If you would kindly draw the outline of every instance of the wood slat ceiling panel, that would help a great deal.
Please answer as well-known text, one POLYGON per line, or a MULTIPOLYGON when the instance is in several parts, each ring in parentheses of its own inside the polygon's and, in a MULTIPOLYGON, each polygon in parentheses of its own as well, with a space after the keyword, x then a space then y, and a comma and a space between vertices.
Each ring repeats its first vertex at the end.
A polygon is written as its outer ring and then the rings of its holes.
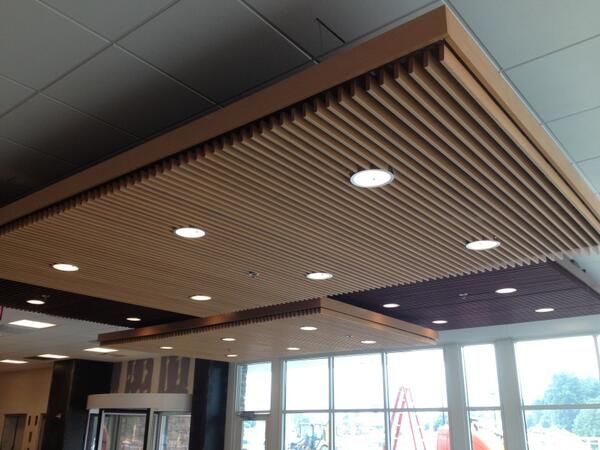
POLYGON ((566 251, 600 244, 598 213, 586 207, 566 182, 446 46, 440 45, 418 52, 293 107, 211 141, 3 228, 0 240, 0 277, 201 316, 270 304, 430 280, 553 259, 566 251), (380 189, 357 189, 347 181, 354 171, 372 166, 394 169, 396 180, 380 189), (504 244, 492 252, 469 252, 463 248, 466 241, 497 236, 504 244), (192 242, 173 237, 173 227, 196 225, 208 231, 207 237, 192 242), (48 264, 64 260, 82 266, 80 273, 54 274, 48 264), (332 271, 334 279, 324 282, 310 282, 303 276, 310 271, 332 271), (213 296, 213 302, 191 303, 186 297, 197 292, 213 296), (261 273, 258 278, 246 277, 247 270, 261 273))

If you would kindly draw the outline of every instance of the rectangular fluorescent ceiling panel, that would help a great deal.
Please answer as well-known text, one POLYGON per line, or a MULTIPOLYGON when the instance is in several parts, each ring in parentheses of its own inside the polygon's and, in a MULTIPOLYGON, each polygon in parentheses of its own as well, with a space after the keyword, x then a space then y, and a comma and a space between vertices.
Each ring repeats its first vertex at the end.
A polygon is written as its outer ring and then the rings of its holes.
POLYGON ((55 324, 25 319, 21 320, 15 321, 9 323, 9 325, 12 325, 16 326, 29 328, 40 329, 48 328, 56 326, 55 324))
POLYGON ((99 339, 102 344, 121 349, 227 361, 252 361, 290 356, 362 350, 399 348, 435 344, 437 337, 436 331, 326 298, 321 298, 252 309, 204 318, 195 319, 169 324, 101 335, 99 339))

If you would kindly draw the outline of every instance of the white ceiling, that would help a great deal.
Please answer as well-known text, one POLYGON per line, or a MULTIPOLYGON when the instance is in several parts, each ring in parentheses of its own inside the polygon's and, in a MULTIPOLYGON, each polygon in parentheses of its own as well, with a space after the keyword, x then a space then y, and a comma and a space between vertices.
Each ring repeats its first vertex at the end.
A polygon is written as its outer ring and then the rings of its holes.
MULTIPOLYGON (((106 355, 102 355, 83 351, 83 349, 97 346, 97 334, 123 330, 127 328, 123 328, 104 325, 88 322, 62 318, 41 314, 5 308, 0 324, 0 360, 7 359, 23 360, 25 358, 47 353, 65 355, 75 359, 83 359, 115 362, 124 360, 148 357, 146 353, 123 351, 106 355), (37 330, 10 325, 8 323, 23 319, 27 319, 56 324, 55 327, 37 330)), ((34 360, 22 365, 0 364, 0 372, 40 367, 50 365, 52 361, 38 361, 34 360)))

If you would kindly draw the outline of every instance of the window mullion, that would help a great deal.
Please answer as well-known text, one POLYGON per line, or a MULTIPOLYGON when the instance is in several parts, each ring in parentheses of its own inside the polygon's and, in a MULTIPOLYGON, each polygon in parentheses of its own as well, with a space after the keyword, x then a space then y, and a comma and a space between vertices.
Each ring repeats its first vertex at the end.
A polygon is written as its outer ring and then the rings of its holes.
POLYGON ((498 382, 501 402, 501 414, 504 432, 504 445, 506 450, 527 450, 527 441, 521 400, 521 396, 518 378, 514 343, 511 339, 506 339, 495 342, 498 377, 498 382))
POLYGON ((448 408, 448 416, 450 433, 451 449, 471 449, 468 415, 466 404, 466 392, 463 365, 460 346, 454 344, 444 346, 444 357, 446 377, 448 408))
POLYGON ((283 417, 284 387, 284 375, 283 360, 274 360, 271 364, 271 412, 267 419, 266 450, 281 450, 283 446, 283 425, 284 421, 283 417))

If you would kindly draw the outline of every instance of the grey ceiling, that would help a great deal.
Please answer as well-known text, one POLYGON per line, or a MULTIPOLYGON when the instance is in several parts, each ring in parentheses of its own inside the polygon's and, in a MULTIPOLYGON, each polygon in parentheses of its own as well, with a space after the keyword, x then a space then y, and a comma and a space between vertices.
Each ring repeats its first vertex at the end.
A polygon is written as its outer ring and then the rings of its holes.
MULTIPOLYGON (((425 0, 143 0, 1 0, 0 5, 0 205, 6 204, 192 118, 205 114, 267 84, 329 56, 341 48, 401 23, 441 3, 425 0)), ((600 0, 578 0, 576 6, 560 0, 447 0, 492 58, 589 182, 595 192, 600 191, 600 85, 597 81, 600 63, 600 0)))

